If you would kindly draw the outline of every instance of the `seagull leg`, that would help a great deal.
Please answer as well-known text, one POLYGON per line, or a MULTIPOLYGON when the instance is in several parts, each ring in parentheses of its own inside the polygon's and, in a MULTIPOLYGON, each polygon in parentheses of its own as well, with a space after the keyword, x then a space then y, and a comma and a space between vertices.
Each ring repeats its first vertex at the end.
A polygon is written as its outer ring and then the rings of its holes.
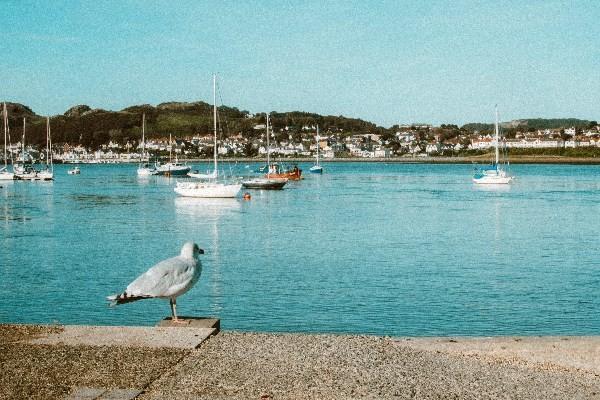
POLYGON ((185 321, 179 320, 176 313, 176 299, 171 297, 170 302, 172 313, 172 322, 175 323, 179 323, 184 324, 187 322, 185 321))
POLYGON ((174 322, 178 322, 178 320, 176 314, 176 304, 174 299, 172 298, 170 298, 170 304, 172 315, 172 321, 174 322))

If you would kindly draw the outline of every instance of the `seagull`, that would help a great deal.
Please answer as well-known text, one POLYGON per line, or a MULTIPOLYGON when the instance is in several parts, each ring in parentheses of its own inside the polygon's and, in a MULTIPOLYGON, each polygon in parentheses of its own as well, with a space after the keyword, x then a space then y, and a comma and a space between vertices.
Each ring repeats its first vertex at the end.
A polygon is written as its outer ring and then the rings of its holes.
POLYGON ((111 302, 110 306, 114 306, 147 298, 156 298, 169 299, 171 308, 173 322, 180 322, 177 317, 176 310, 176 298, 189 290, 196 283, 200 276, 202 269, 201 263, 198 259, 199 254, 205 254, 194 242, 187 242, 183 245, 180 255, 162 261, 152 267, 129 284, 123 293, 109 296, 106 299, 111 302))

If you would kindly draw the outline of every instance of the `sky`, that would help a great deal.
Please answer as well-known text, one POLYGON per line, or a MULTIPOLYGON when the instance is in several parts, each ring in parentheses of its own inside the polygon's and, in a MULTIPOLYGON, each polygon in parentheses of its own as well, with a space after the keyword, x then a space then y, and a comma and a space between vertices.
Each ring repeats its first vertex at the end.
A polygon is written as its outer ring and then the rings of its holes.
POLYGON ((0 72, 0 100, 23 103, 40 115, 62 114, 73 105, 82 104, 115 111, 135 104, 156 104, 169 101, 204 101, 212 104, 212 73, 218 74, 220 103, 254 113, 270 111, 302 111, 359 118, 387 127, 397 124, 425 123, 462 125, 471 122, 493 122, 496 103, 502 121, 526 118, 579 118, 600 121, 600 8, 596 1, 436 1, 197 1, 59 1, 0 0, 0 72))

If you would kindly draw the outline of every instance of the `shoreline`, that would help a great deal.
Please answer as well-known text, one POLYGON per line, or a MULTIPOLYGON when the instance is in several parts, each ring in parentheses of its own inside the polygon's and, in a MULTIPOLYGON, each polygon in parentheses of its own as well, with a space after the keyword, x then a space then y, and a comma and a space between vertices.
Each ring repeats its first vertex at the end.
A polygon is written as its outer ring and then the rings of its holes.
MULTIPOLYGON (((490 163, 492 159, 492 155, 486 155, 482 156, 454 157, 408 157, 386 158, 348 158, 320 159, 320 164, 339 163, 383 163, 414 164, 486 164, 490 163)), ((544 156, 533 156, 510 156, 507 161, 512 164, 554 164, 577 165, 600 165, 600 158, 588 157, 544 156)), ((241 157, 239 158, 221 158, 220 161, 226 163, 266 163, 266 158, 253 158, 241 157)), ((98 164, 102 165, 121 164, 138 164, 139 160, 120 161, 120 160, 116 162, 55 162, 56 164, 73 165, 86 164, 98 164)), ((315 158, 297 157, 292 158, 285 158, 275 159, 275 162, 288 163, 314 163, 315 158)), ((204 158, 186 158, 179 161, 186 163, 211 163, 214 159, 204 158)))
POLYGON ((103 333, 105 341, 88 345, 66 338, 49 342, 43 339, 70 329, 89 329, 94 327, 0 324, 0 364, 5 372, 0 378, 0 392, 11 398, 83 398, 83 394, 97 393, 96 397, 120 394, 122 399, 201 398, 258 399, 305 398, 333 399, 340 398, 507 398, 549 399, 576 398, 600 398, 600 336, 554 336, 448 337, 428 338, 351 335, 240 332, 223 331, 206 339, 196 348, 177 348, 169 343, 183 336, 194 336, 194 327, 147 328, 144 337, 166 329, 169 339, 164 346, 148 347, 143 338, 133 341, 123 340, 127 333, 141 327, 113 327, 103 333))

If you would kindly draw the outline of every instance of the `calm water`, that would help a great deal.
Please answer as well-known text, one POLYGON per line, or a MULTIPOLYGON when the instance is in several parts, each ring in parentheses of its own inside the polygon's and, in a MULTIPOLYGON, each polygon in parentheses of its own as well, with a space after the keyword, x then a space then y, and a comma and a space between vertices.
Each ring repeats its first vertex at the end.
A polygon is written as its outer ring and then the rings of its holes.
POLYGON ((173 193, 174 180, 158 177, 137 179, 134 165, 84 165, 80 176, 66 175, 67 166, 57 166, 54 183, 7 182, 0 190, 0 322, 132 325, 152 325, 170 312, 167 300, 146 300, 109 309, 104 296, 120 291, 134 278, 159 260, 178 254, 182 243, 191 239, 205 249, 202 278, 192 290, 178 300, 179 314, 220 316, 224 329, 257 331, 341 332, 399 335, 600 334, 600 290, 600 166, 520 165, 511 167, 518 178, 512 186, 503 189, 475 187, 470 181, 471 165, 439 165, 340 163, 326 164, 324 176, 309 175, 280 192, 252 191, 252 200, 208 200, 179 198, 173 193))

